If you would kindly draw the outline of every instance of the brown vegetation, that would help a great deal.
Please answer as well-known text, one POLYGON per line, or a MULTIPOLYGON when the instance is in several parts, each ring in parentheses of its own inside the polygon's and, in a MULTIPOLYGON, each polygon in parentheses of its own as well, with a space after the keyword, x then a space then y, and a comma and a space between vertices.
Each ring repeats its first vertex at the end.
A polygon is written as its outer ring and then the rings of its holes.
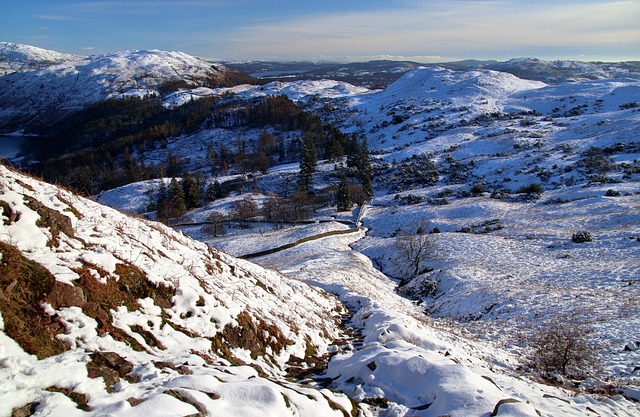
POLYGON ((26 352, 36 355, 39 359, 58 354, 64 351, 67 347, 55 336, 63 331, 62 325, 53 317, 46 315, 40 305, 52 291, 55 285, 55 279, 51 273, 42 266, 24 257, 18 249, 10 245, 0 242, 0 253, 2 254, 0 266, 0 309, 4 323, 6 334, 20 345, 26 352))

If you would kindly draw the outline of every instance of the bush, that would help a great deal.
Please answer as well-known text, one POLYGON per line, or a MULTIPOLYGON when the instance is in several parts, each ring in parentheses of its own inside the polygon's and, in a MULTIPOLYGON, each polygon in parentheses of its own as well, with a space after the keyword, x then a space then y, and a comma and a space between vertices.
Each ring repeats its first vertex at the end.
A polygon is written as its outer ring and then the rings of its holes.
POLYGON ((532 357, 530 365, 545 378, 549 378, 556 374, 578 378, 583 378, 594 372, 598 363, 598 355, 594 346, 588 341, 588 337, 593 331, 589 326, 583 323, 560 320, 556 318, 552 320, 533 337, 528 343, 533 349, 532 357))
POLYGON ((523 186, 522 186, 518 189, 517 193, 522 194, 527 194, 531 195, 535 194, 540 195, 544 193, 544 190, 543 186, 539 183, 531 183, 531 184, 523 186))
POLYGON ((582 243, 589 242, 593 241, 593 238, 590 232, 586 231, 578 231, 572 235, 572 241, 575 243, 582 243))
POLYGON ((621 196, 621 193, 619 191, 611 189, 607 190, 607 191, 605 195, 608 197, 616 197, 621 196))
POLYGON ((474 184, 472 188, 471 189, 471 194, 475 196, 478 196, 486 192, 486 191, 485 187, 481 184, 474 184))

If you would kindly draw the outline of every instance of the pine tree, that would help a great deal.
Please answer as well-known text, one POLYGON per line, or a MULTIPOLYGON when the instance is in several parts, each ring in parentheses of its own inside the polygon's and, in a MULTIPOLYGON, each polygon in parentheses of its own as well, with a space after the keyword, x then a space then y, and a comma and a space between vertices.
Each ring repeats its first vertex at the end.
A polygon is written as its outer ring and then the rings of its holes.
POLYGON ((349 193, 349 185, 345 176, 344 173, 341 173, 340 181, 338 186, 337 203, 337 211, 348 211, 352 208, 352 204, 349 193))
POLYGON ((277 145, 276 145, 278 156, 278 162, 282 163, 285 162, 286 154, 286 150, 283 137, 282 136, 278 136, 277 141, 277 145))
POLYGON ((184 173, 181 182, 184 198, 185 206, 188 210, 200 206, 200 201, 202 197, 199 174, 192 176, 188 173, 184 173))
POLYGON ((207 203, 210 202, 215 201, 218 197, 216 190, 215 183, 213 182, 209 182, 206 189, 205 195, 205 199, 207 203))
POLYGON ((326 158, 330 160, 330 161, 334 161, 344 156, 344 150, 338 139, 335 136, 330 139, 328 148, 326 151, 326 158))
POLYGON ((373 197, 373 185, 371 175, 371 163, 370 156, 368 148, 368 143, 366 137, 364 137, 359 147, 358 167, 359 171, 360 181, 362 185, 367 198, 369 199, 373 197))
POLYGON ((175 211, 172 217, 176 217, 182 214, 186 209, 184 194, 182 187, 175 177, 171 181, 169 189, 171 198, 171 202, 173 207, 175 211))
POLYGON ((217 155, 212 145, 210 143, 207 147, 207 157, 209 161, 211 172, 211 173, 214 177, 216 174, 217 155))
POLYGON ((312 135, 306 134, 302 144, 301 153, 300 168, 298 178, 298 191, 310 193, 313 180, 313 175, 316 169, 317 163, 317 153, 315 144, 312 135))
POLYGON ((163 178, 158 179, 158 188, 157 188, 155 204, 154 205, 150 204, 149 207, 150 211, 156 210, 156 216, 159 220, 163 220, 169 218, 169 208, 170 204, 169 197, 169 191, 167 188, 163 178))

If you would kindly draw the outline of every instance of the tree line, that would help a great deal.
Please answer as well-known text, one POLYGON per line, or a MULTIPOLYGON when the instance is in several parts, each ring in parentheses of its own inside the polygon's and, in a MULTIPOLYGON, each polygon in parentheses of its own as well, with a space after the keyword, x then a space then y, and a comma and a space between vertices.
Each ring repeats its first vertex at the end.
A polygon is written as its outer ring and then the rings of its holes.
POLYGON ((253 142, 239 136, 235 143, 207 147, 207 157, 210 162, 212 175, 227 173, 232 165, 241 173, 254 172, 266 172, 273 164, 292 162, 300 159, 305 138, 312 138, 317 157, 333 160, 357 153, 357 142, 334 126, 323 124, 317 116, 305 112, 285 96, 268 96, 256 102, 242 104, 228 99, 202 98, 171 109, 164 108, 159 98, 148 96, 111 99, 92 104, 53 125, 34 132, 46 137, 41 146, 29 150, 26 158, 31 162, 27 169, 48 181, 67 186, 84 195, 90 195, 136 181, 182 175, 182 163, 168 151, 166 162, 149 163, 144 161, 145 152, 166 146, 169 138, 214 126, 226 118, 228 124, 236 126, 265 127, 264 132, 253 142), (300 130, 301 135, 285 141, 282 134, 267 133, 267 130, 282 132, 300 130))

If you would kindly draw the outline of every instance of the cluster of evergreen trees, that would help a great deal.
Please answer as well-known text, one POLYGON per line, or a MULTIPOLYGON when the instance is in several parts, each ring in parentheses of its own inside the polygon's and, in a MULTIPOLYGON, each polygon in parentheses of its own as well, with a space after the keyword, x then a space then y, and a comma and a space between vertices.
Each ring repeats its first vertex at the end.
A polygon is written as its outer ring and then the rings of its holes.
POLYGON ((201 206, 217 199, 228 195, 228 191, 217 181, 208 182, 206 185, 202 177, 198 172, 193 175, 185 172, 180 179, 173 177, 167 186, 164 179, 160 179, 156 190, 151 191, 150 200, 148 207, 148 211, 155 211, 158 219, 163 221, 181 216, 187 211, 201 206))
MULTIPOLYGON (((347 168, 340 166, 340 179, 337 192, 337 205, 339 211, 346 211, 350 209, 354 202, 363 203, 355 200, 367 200, 373 197, 373 189, 371 160, 366 137, 359 141, 356 135, 352 134, 347 144, 350 152, 347 156, 347 168), (358 192, 348 180, 347 176, 355 177, 360 182, 363 198, 357 198, 358 192)), ((298 191, 311 194, 313 190, 313 174, 315 173, 317 165, 317 155, 316 142, 313 135, 306 135, 302 145, 300 161, 300 168, 298 178, 298 191)), ((342 148, 339 141, 335 142, 342 148)), ((345 156, 343 154, 335 157, 345 156)))
MULTIPOLYGON (((201 98, 172 109, 163 108, 160 98, 150 96, 143 98, 133 97, 112 99, 92 104, 51 126, 41 127, 34 132, 46 138, 40 146, 30 149, 27 158, 34 162, 27 168, 48 181, 71 187, 84 194, 93 194, 138 180, 158 178, 164 175, 173 176, 182 174, 171 170, 170 161, 163 165, 145 164, 142 157, 146 151, 166 146, 168 138, 216 125, 215 120, 230 109, 239 107, 236 126, 244 125, 285 130, 300 129, 304 131, 318 128, 322 129, 322 124, 317 117, 305 113, 288 98, 271 96, 258 102, 242 106, 215 98, 201 98)), ((273 162, 294 161, 299 153, 299 143, 293 141, 286 150, 282 138, 275 144, 269 142, 271 138, 266 139, 255 152, 250 152, 246 143, 237 145, 237 155, 226 149, 217 150, 221 170, 225 171, 231 164, 236 163, 242 172, 252 170, 265 172, 273 162)))
POLYGON ((48 181, 71 187, 83 194, 96 194, 101 191, 141 180, 157 178, 163 175, 166 166, 144 163, 140 157, 147 150, 166 145, 169 137, 196 131, 210 114, 210 109, 216 99, 208 98, 193 101, 175 109, 165 109, 158 98, 150 96, 143 98, 132 97, 108 100, 92 104, 51 126, 41 127, 38 133, 45 137, 40 146, 30 149, 27 158, 34 162, 27 168, 48 181))

